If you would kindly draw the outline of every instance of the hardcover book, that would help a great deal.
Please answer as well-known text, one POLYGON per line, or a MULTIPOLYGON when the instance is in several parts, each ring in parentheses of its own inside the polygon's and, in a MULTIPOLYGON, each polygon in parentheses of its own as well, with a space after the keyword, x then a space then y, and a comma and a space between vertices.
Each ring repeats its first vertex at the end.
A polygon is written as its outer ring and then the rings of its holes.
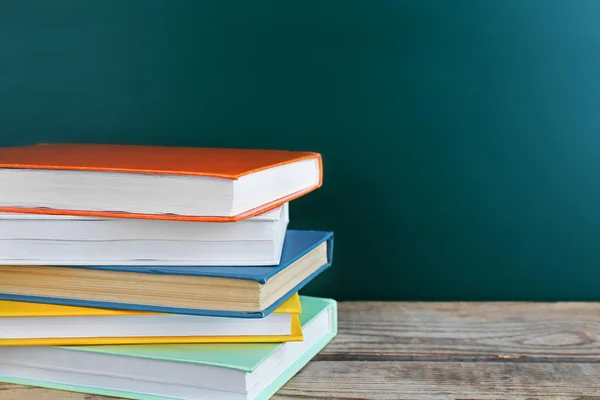
POLYGON ((220 267, 164 266, 0 266, 0 299, 7 300, 111 309, 243 318, 262 318, 271 313, 285 301, 331 265, 333 254, 333 232, 287 230, 280 264, 276 266, 220 267))
POLYGON ((267 400, 275 393, 333 339, 337 333, 337 307, 334 300, 300 296, 303 311, 300 317, 305 341, 281 343, 166 345, 93 346, 61 347, 0 347, 0 382, 28 385, 62 390, 140 400, 267 400))
POLYGON ((16 213, 0 213, 0 265, 98 265, 219 266, 279 265, 289 218, 289 206, 286 204, 254 217, 235 223, 224 223, 206 222, 194 223, 179 221, 32 214, 16 213))
POLYGON ((260 319, 248 319, 221 317, 169 314, 89 308, 22 302, 0 301, 0 346, 55 346, 78 345, 129 344, 219 343, 278 342, 299 341, 303 339, 299 316, 302 310, 298 294, 295 294, 270 315, 260 319))
POLYGON ((281 205, 316 189, 322 185, 322 159, 319 153, 272 150, 204 148, 117 145, 61 144, 42 144, 31 146, 0 148, 0 211, 9 212, 95 216, 114 218, 137 218, 217 222, 239 221, 259 214, 281 205))

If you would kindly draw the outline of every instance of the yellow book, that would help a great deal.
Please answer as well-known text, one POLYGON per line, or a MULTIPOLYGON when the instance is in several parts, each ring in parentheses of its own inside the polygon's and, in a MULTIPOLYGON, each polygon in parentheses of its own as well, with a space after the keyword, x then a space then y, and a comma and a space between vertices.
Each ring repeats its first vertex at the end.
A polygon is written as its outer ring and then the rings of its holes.
POLYGON ((144 344, 234 343, 288 342, 304 340, 299 318, 302 310, 297 292, 271 314, 263 318, 235 318, 203 316, 127 311, 33 303, 9 301, 0 301, 0 346, 66 346, 89 345, 144 344))

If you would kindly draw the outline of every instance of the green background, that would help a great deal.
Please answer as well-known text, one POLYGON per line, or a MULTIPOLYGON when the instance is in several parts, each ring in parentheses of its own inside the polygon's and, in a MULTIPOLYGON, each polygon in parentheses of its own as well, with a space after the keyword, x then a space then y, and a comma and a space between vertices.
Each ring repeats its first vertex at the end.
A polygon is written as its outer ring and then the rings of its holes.
POLYGON ((292 227, 333 230, 336 234, 335 265, 304 292, 345 299, 444 300, 576 300, 600 298, 600 1, 514 0, 405 0, 273 1, 219 0, 107 1, 22 0, 0 2, 0 146, 42 142, 80 142, 271 148, 321 151, 325 169, 324 188, 292 203, 292 227))

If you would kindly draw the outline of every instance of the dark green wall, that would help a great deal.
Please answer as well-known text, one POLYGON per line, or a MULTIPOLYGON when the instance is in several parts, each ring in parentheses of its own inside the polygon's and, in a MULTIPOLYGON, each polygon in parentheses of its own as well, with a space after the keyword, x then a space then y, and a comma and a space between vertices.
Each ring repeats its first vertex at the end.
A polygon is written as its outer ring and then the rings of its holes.
POLYGON ((21 0, 0 2, 0 146, 41 142, 90 142, 276 148, 319 151, 323 154, 326 174, 324 188, 292 204, 292 227, 335 230, 336 236, 335 266, 304 292, 346 299, 534 299, 600 299, 600 0, 534 0, 458 1, 396 0, 268 1, 222 0, 106 1, 21 0))

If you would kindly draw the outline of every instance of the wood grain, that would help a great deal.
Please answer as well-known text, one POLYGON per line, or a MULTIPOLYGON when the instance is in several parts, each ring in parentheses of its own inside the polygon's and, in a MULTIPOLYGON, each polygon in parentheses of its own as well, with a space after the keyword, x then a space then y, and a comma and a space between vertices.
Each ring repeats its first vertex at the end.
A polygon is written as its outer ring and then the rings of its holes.
MULTIPOLYGON (((317 361, 311 363, 279 391, 273 400, 348 399, 398 400, 403 399, 436 400, 449 399, 490 400, 494 399, 519 400, 547 399, 564 400, 600 400, 600 364, 554 363, 489 363, 467 362, 366 362, 362 361, 342 362, 317 361)), ((0 385, 0 400, 109 400, 105 397, 5 385, 0 385)))
POLYGON ((550 363, 489 363, 467 362, 371 362, 352 361, 348 362, 312 362, 283 388, 279 392, 273 400, 308 399, 364 399, 391 400, 404 399, 437 400, 447 399, 492 400, 500 399, 513 400, 553 399, 584 400, 600 399, 600 364, 550 363))
POLYGON ((318 356, 317 360, 330 361, 360 360, 365 361, 441 361, 564 362, 600 362, 600 304, 592 303, 380 303, 359 302, 339 304, 339 334, 335 341, 318 356))
POLYGON ((50 390, 24 386, 12 385, 0 383, 0 399, 3 400, 119 400, 111 397, 98 396, 55 390, 50 390))
MULTIPOLYGON (((407 399, 428 400, 437 399, 488 400, 495 399, 524 400, 544 399, 573 400, 600 400, 600 303, 395 303, 357 302, 339 304, 339 333, 336 339, 273 398, 278 400, 343 399, 407 399)), ((0 384, 0 400, 108 400, 104 397, 0 384)))

